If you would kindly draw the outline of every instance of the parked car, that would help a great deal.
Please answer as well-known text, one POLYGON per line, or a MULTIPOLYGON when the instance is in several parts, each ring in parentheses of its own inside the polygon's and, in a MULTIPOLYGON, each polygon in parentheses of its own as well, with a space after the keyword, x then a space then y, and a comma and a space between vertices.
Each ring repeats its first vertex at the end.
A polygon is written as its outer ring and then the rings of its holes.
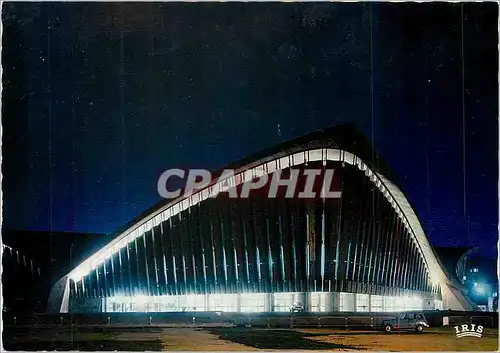
POLYGON ((295 302, 297 303, 293 303, 290 309, 290 312, 303 312, 304 310, 304 306, 299 302, 295 302))
POLYGON ((390 319, 383 320, 381 325, 382 329, 387 332, 391 332, 395 330, 414 330, 417 332, 423 332, 425 328, 430 327, 426 319, 424 314, 420 312, 404 312, 390 319))

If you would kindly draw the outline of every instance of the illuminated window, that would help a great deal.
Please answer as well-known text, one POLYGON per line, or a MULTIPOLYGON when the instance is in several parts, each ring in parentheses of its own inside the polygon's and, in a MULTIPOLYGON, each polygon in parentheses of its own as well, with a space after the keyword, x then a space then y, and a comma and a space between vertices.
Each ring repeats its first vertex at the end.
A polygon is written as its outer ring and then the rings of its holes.
POLYGON ((262 312, 266 311, 266 294, 262 293, 246 293, 240 295, 240 312, 262 312))
POLYGON ((371 311, 374 312, 380 312, 384 311, 384 296, 372 295, 370 299, 371 301, 371 311))
POLYGON ((325 312, 327 307, 326 302, 328 299, 328 294, 330 293, 316 292, 312 292, 310 298, 310 305, 311 309, 309 309, 313 312, 325 312))
POLYGON ((292 305, 294 300, 293 297, 293 293, 275 293, 273 294, 274 298, 274 305, 273 310, 276 312, 284 312, 289 311, 292 305))
POLYGON ((384 297, 385 311, 390 312, 398 311, 423 310, 423 302, 421 298, 415 297, 384 297))
POLYGON ((359 312, 365 312, 369 311, 369 295, 367 294, 356 294, 356 311, 359 312))
POLYGON ((184 311, 205 311, 205 296, 203 295, 188 295, 184 296, 184 300, 185 299, 183 307, 184 307, 184 311))
POLYGON ((171 296, 140 296, 127 297, 119 296, 106 298, 106 312, 174 312, 197 311, 205 311, 205 300, 203 295, 171 296))
POLYGON ((237 294, 213 294, 209 296, 209 311, 219 311, 234 312, 238 311, 237 304, 237 294))
POLYGON ((157 299, 159 310, 159 311, 164 312, 173 312, 182 311, 183 309, 180 304, 179 302, 180 300, 179 296, 158 296, 157 299))
POLYGON ((340 311, 355 311, 355 302, 354 295, 356 294, 351 293, 347 293, 341 292, 340 295, 340 311))
POLYGON ((399 311, 398 301, 398 297, 385 296, 383 300, 384 300, 384 311, 388 312, 392 312, 399 311))

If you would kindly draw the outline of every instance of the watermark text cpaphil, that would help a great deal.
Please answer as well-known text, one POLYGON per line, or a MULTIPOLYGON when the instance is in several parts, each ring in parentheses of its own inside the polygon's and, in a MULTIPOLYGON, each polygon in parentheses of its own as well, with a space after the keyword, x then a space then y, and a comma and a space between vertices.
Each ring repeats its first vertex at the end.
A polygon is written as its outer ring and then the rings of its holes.
POLYGON ((157 189, 160 196, 167 199, 171 199, 183 196, 187 197, 198 191, 212 186, 211 198, 215 198, 224 192, 229 198, 248 198, 252 195, 259 194, 268 198, 274 198, 325 199, 337 199, 341 197, 340 179, 333 169, 322 168, 312 169, 299 169, 289 168, 268 173, 262 169, 254 169, 241 172, 237 172, 231 169, 225 169, 218 177, 214 177, 210 171, 203 169, 169 169, 162 173, 157 184, 157 189))

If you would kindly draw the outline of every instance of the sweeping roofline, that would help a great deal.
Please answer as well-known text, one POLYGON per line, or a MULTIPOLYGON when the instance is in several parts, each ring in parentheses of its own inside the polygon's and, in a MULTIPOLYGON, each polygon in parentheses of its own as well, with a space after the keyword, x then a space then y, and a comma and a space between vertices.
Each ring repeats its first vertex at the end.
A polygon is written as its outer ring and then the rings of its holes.
MULTIPOLYGON (((245 157, 229 164, 222 168, 212 172, 212 178, 217 179, 225 169, 236 170, 253 166, 259 162, 268 161, 279 155, 285 155, 286 152, 293 151, 297 152, 306 149, 320 148, 327 146, 331 148, 338 148, 352 153, 364 160, 373 170, 381 173, 391 180, 395 181, 395 175, 390 167, 373 148, 371 144, 361 132, 357 129, 355 124, 351 123, 344 123, 315 131, 299 136, 245 157)), ((113 239, 121 234, 131 227, 152 214, 168 205, 183 200, 182 195, 172 200, 162 200, 139 214, 111 235, 113 239)))
POLYGON ((365 173, 384 195, 398 214, 404 225, 410 233, 415 244, 426 265, 427 270, 433 284, 443 283, 447 277, 441 265, 428 241, 417 217, 411 206, 397 186, 381 174, 374 171, 360 158, 349 152, 332 148, 318 148, 302 150, 298 152, 284 151, 278 155, 270 156, 264 161, 257 161, 236 171, 235 175, 225 180, 219 180, 204 188, 190 195, 174 200, 128 228, 108 244, 87 259, 69 273, 69 278, 77 282, 116 253, 127 244, 167 219, 178 214, 217 193, 221 190, 222 184, 227 182, 231 187, 253 179, 256 170, 264 170, 269 173, 279 169, 283 169, 293 166, 315 161, 338 161, 353 165, 365 173))

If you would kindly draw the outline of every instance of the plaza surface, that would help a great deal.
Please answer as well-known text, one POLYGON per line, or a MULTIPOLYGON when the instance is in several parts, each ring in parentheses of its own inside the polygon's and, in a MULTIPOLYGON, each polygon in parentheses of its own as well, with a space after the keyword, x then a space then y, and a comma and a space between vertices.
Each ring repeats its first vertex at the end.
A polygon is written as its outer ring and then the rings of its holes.
POLYGON ((223 327, 137 327, 133 328, 119 327, 60 327, 56 328, 12 327, 4 327, 3 336, 3 348, 7 350, 44 350, 139 351, 242 351, 265 350, 340 350, 409 351, 498 351, 498 329, 486 328, 482 338, 467 337, 458 339, 453 328, 431 328, 420 334, 413 332, 400 332, 386 333, 378 331, 366 330, 312 329, 270 329, 223 327))

